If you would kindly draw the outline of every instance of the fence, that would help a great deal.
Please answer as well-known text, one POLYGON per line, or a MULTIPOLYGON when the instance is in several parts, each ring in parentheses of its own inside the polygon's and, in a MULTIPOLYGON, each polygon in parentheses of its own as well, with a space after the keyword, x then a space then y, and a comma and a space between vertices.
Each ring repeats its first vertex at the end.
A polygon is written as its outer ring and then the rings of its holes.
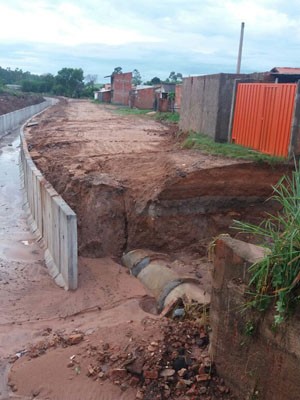
POLYGON ((239 83, 237 87, 232 134, 232 142, 272 155, 286 157, 289 155, 289 150, 291 139, 291 131, 293 114, 295 102, 295 97, 297 84, 276 84, 254 83, 239 83))

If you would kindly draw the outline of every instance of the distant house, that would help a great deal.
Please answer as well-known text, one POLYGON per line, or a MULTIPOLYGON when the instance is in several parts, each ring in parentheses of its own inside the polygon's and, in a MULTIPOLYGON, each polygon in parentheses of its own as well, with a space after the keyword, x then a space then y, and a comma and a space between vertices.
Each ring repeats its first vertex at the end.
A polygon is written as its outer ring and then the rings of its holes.
POLYGON ((94 94, 94 99, 102 102, 109 103, 111 102, 111 90, 109 89, 105 89, 105 87, 98 91, 95 91, 94 94))
POLYGON ((155 108, 156 110, 161 112, 174 111, 175 99, 176 84, 164 83, 157 88, 155 90, 156 97, 155 98, 155 108))
POLYGON ((300 68, 282 67, 275 67, 268 73, 271 78, 273 78, 272 80, 278 83, 294 83, 300 80, 300 68))

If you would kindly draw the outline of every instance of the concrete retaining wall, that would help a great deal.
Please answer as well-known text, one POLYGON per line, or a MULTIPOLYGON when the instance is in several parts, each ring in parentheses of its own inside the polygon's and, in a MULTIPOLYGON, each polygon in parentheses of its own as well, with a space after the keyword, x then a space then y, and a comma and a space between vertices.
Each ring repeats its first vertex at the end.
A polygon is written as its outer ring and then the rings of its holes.
MULTIPOLYGON (((23 178, 25 195, 26 195, 26 207, 29 214, 29 222, 31 229, 35 234, 45 250, 45 261, 50 274, 58 285, 67 289, 77 289, 77 220, 76 215, 73 211, 45 178, 37 168, 31 158, 27 146, 22 126, 20 134, 21 139, 20 160, 21 174, 23 178)), ((20 110, 21 117, 15 117, 15 121, 20 120, 26 115, 29 116, 29 111, 24 112, 20 110)), ((50 105, 52 101, 48 101, 47 104, 40 105, 40 110, 50 105)), ((31 115, 37 112, 35 106, 31 106, 31 115)))
POLYGON ((274 330, 274 316, 271 310, 265 314, 251 309, 241 312, 247 299, 247 295, 249 278, 248 273, 249 266, 263 257, 264 249, 254 245, 223 236, 218 239, 215 245, 215 252, 210 320, 212 330, 211 345, 211 354, 216 364, 218 373, 230 386, 233 392, 239 400, 290 400, 299 399, 300 387, 300 341, 299 337, 300 325, 300 309, 296 310, 295 314, 274 330))
POLYGON ((8 133, 17 128, 24 122, 29 118, 34 115, 48 107, 56 102, 56 99, 46 98, 46 101, 38 104, 32 105, 16 111, 5 114, 0 116, 0 138, 4 136, 8 133))

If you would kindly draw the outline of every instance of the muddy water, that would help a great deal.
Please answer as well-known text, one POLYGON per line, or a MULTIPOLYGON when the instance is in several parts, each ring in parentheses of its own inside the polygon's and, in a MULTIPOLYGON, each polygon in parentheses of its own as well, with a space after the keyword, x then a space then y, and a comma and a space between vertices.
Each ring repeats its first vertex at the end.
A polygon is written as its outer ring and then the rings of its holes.
MULTIPOLYGON (((26 216, 23 207, 23 197, 21 187, 19 168, 19 141, 18 130, 2 139, 0 153, 0 259, 7 261, 35 261, 43 257, 39 248, 35 243, 33 236, 29 231, 26 222, 26 216)), ((5 271, 9 273, 8 266, 5 271)))

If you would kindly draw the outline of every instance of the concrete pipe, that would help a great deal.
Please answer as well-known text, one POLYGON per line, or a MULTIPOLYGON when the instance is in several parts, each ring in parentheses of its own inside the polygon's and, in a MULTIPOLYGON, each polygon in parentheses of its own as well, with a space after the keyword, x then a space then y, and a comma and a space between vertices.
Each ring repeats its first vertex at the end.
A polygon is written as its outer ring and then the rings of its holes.
POLYGON ((159 312, 170 303, 179 298, 186 299, 188 302, 195 301, 201 304, 209 304, 210 300, 210 295, 204 291, 199 286, 199 281, 189 277, 183 277, 178 274, 169 267, 170 261, 169 257, 162 253, 156 253, 150 250, 138 249, 129 252, 122 257, 122 261, 125 266, 129 268, 131 274, 138 278, 153 295, 156 299, 159 312))

